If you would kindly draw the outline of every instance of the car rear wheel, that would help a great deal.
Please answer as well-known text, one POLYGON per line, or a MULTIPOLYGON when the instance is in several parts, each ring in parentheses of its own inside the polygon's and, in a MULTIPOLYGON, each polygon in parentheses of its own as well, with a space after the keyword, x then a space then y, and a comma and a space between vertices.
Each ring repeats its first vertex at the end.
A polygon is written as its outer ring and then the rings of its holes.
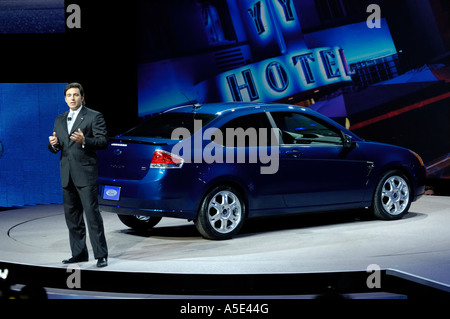
POLYGON ((118 215, 119 219, 127 226, 135 230, 142 231, 146 231, 151 229, 156 225, 157 225, 162 218, 162 217, 149 216, 131 215, 118 215))
POLYGON ((402 172, 395 170, 386 173, 380 180, 376 188, 373 201, 372 211, 375 217, 386 220, 390 220, 401 219, 408 211, 411 204, 411 188, 409 180, 402 172))
POLYGON ((220 186, 213 189, 205 196, 195 221, 195 226, 202 236, 208 239, 220 240, 229 239, 231 238, 239 232, 243 225, 246 213, 245 203, 237 190, 229 186, 220 186))

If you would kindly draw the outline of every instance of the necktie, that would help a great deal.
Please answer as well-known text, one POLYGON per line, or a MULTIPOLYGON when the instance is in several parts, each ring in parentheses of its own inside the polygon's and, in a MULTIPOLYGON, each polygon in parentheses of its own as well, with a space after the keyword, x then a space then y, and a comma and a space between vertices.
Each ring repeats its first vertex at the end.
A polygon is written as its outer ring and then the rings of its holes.
POLYGON ((74 121, 73 116, 74 116, 74 112, 70 112, 68 117, 67 120, 67 126, 68 132, 70 135, 71 131, 73 124, 74 121))

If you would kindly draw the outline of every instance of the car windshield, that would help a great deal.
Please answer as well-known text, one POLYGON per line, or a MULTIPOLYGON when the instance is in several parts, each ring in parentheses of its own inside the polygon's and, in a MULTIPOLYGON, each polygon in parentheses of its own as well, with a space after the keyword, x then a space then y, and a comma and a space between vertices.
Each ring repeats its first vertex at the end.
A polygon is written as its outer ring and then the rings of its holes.
POLYGON ((125 133, 124 135, 129 136, 143 137, 158 138, 171 139, 173 131, 178 128, 186 128, 192 136, 195 132, 195 131, 201 128, 218 116, 213 114, 189 113, 162 113, 147 120, 138 126, 125 133), (201 121, 201 126, 198 125, 194 127, 194 120, 201 121))

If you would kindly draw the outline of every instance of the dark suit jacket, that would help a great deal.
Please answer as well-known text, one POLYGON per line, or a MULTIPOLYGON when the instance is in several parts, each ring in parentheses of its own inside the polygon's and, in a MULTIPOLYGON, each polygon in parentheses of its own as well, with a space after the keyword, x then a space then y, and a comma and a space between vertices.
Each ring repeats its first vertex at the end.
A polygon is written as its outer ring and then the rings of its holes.
POLYGON ((57 116, 54 126, 54 131, 58 139, 58 144, 54 147, 49 143, 48 148, 53 153, 61 152, 60 167, 61 165, 61 183, 62 187, 67 187, 69 182, 70 175, 75 186, 80 187, 97 184, 98 174, 96 150, 107 148, 108 141, 106 125, 102 114, 98 112, 83 106, 74 123, 72 129, 72 133, 80 128, 85 137, 85 145, 70 140, 70 135, 67 131, 67 119, 69 111, 57 116))

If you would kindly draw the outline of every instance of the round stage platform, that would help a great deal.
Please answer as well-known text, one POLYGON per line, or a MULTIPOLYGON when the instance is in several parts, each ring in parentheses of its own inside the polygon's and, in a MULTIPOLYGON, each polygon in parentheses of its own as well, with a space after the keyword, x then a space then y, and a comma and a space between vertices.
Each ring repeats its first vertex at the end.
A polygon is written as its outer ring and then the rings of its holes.
POLYGON ((98 269, 92 253, 90 261, 78 264, 70 269, 60 261, 71 256, 62 205, 40 205, 0 211, 0 271, 8 270, 14 283, 23 284, 30 282, 54 289, 67 289, 68 278, 79 270, 81 277, 81 290, 114 293, 161 295, 284 295, 314 294, 331 287, 345 293, 360 293, 400 290, 393 293, 406 294, 412 283, 444 294, 450 291, 450 197, 425 196, 411 205, 410 213, 403 219, 395 221, 382 221, 369 218, 360 211, 318 213, 268 219, 248 220, 240 234, 232 240, 214 241, 204 239, 197 232, 193 223, 175 219, 163 219, 152 231, 141 233, 129 229, 121 223, 115 214, 102 213, 109 247, 109 264, 107 268, 98 269), (369 287, 369 275, 375 275, 377 268, 382 276, 381 287, 369 287), (403 287, 392 287, 393 282, 403 287))

